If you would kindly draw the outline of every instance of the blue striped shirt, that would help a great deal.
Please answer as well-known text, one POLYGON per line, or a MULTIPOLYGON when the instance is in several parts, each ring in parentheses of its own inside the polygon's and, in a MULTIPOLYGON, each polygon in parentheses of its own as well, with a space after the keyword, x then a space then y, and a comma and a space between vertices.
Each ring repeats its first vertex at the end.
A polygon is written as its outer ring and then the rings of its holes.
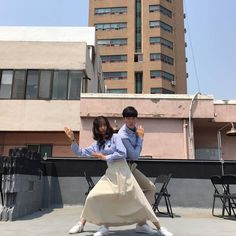
POLYGON ((106 156, 106 160, 107 162, 111 162, 115 160, 121 159, 125 159, 126 157, 126 150, 119 135, 117 134, 113 134, 112 138, 110 140, 106 140, 106 141, 103 146, 99 148, 98 142, 97 141, 93 143, 88 147, 83 149, 84 148, 80 148, 78 144, 74 142, 71 146, 72 151, 78 156, 89 156, 91 157, 93 152, 101 153, 106 156))
POLYGON ((123 143, 126 149, 127 153, 127 160, 137 160, 140 155, 142 149, 143 139, 138 136, 135 129, 135 131, 134 131, 128 128, 126 124, 124 124, 119 130, 118 134, 120 135, 123 143))

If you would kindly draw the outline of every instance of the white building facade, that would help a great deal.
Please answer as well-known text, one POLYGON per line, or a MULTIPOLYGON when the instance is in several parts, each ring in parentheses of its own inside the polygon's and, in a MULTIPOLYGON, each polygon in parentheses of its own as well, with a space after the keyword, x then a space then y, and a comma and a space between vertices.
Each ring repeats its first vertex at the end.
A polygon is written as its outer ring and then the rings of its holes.
POLYGON ((64 137, 62 132, 65 125, 69 125, 74 131, 80 131, 80 93, 94 92, 97 93, 104 92, 104 88, 100 60, 96 46, 95 31, 94 27, 0 27, 0 110, 1 114, 0 119, 0 154, 7 154, 9 148, 24 144, 33 150, 38 151, 42 154, 46 152, 50 155, 57 155, 58 150, 61 150, 64 137))

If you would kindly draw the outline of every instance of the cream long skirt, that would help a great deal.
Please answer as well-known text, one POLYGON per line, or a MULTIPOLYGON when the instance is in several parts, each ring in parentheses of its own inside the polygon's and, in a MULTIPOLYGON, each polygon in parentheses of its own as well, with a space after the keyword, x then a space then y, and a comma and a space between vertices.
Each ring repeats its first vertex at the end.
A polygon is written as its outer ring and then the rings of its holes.
POLYGON ((152 209, 152 208, 130 170, 126 160, 118 160, 111 163, 108 163, 108 167, 105 174, 98 182, 88 195, 82 212, 81 217, 89 222, 99 225, 112 226, 116 226, 127 225, 142 222, 149 220, 153 222, 159 222, 159 221, 152 209))

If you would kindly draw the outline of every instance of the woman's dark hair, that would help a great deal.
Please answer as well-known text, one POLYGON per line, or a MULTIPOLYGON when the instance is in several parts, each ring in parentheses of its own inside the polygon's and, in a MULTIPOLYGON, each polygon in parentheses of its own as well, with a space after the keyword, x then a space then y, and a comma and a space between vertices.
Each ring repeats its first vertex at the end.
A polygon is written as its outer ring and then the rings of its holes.
POLYGON ((113 134, 113 129, 110 124, 107 118, 103 116, 99 116, 95 118, 93 122, 93 126, 92 130, 93 132, 93 136, 94 140, 98 141, 102 141, 104 140, 104 136, 100 134, 99 129, 99 127, 103 124, 105 124, 107 126, 107 130, 105 135, 105 139, 111 139, 111 138, 113 134))
POLYGON ((128 117, 138 117, 138 113, 136 109, 134 107, 130 106, 129 106, 125 108, 122 113, 123 117, 123 118, 128 117))

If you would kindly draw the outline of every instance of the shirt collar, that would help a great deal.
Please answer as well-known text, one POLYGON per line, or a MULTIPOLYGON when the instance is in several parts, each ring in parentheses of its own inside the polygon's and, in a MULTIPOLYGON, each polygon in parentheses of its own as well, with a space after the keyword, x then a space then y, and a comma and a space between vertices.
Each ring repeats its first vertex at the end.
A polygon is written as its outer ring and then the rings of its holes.
POLYGON ((130 129, 126 124, 125 127, 125 128, 127 132, 132 134, 136 134, 136 126, 134 129, 130 129))

